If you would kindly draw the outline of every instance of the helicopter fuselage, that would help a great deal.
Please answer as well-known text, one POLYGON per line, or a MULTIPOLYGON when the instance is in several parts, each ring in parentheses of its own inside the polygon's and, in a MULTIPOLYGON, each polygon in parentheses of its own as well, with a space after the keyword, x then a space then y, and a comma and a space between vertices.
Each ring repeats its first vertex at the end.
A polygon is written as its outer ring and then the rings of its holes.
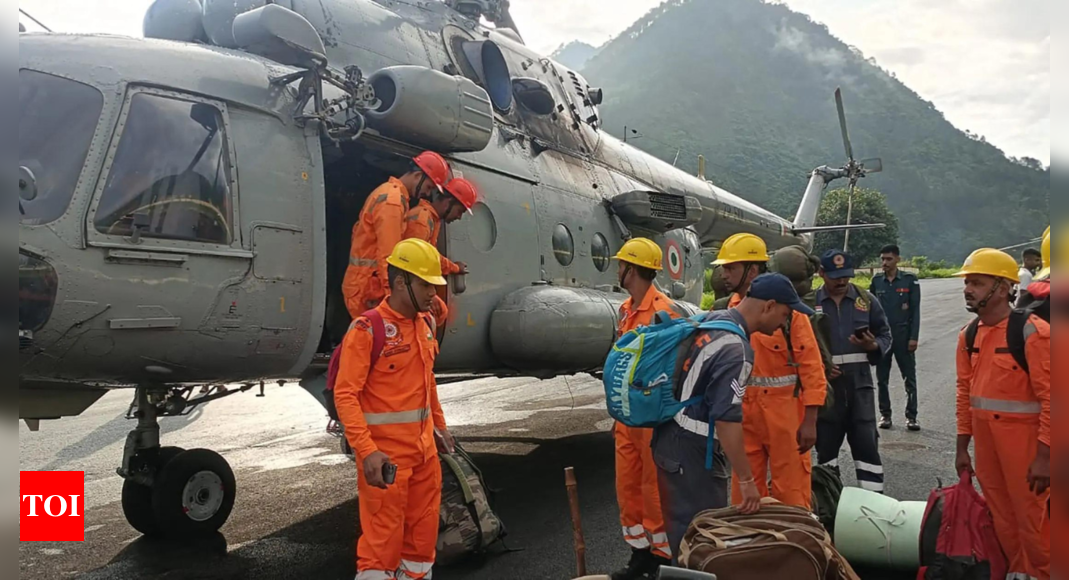
MULTIPOLYGON (((20 417, 35 419, 79 414, 106 388, 146 385, 247 383, 310 376, 350 321, 337 296, 355 215, 367 194, 426 145, 373 125, 348 144, 326 141, 317 126, 294 119, 300 89, 272 81, 298 69, 241 50, 201 44, 95 35, 23 34, 20 41, 20 417)), ((447 296, 452 319, 442 335, 438 372, 549 376, 597 369, 614 336, 617 309, 624 299, 611 258, 629 235, 651 237, 665 249, 665 268, 657 284, 674 298, 695 308, 702 298, 706 253, 735 232, 756 232, 774 248, 810 243, 809 237, 792 234, 792 223, 605 134, 599 125, 599 93, 581 75, 531 51, 510 31, 486 28, 435 2, 390 2, 391 9, 369 0, 291 2, 291 6, 320 32, 332 69, 356 65, 365 76, 390 67, 420 67, 478 81, 494 105, 492 130, 481 150, 442 149, 456 172, 477 184, 483 198, 471 215, 445 228, 439 246, 447 256, 471 267, 464 286, 451 285, 447 296), (506 79, 494 79, 463 47, 489 42, 507 62, 506 79), (535 112, 511 95, 516 78, 537 80, 538 94, 552 97, 552 111, 535 112)))

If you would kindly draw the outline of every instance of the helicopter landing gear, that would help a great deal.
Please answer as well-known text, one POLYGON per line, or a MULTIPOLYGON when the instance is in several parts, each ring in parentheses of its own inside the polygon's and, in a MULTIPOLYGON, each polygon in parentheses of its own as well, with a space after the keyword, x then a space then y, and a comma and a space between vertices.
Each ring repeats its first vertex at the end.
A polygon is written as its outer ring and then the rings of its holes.
POLYGON ((167 400, 168 390, 138 387, 136 398, 137 427, 128 435, 124 452, 123 465, 116 472, 125 479, 122 494, 123 512, 131 526, 144 535, 183 538, 208 535, 218 531, 225 523, 232 511, 236 495, 236 483, 234 473, 224 458, 215 452, 203 449, 185 450, 175 447, 160 447, 158 417, 167 400))

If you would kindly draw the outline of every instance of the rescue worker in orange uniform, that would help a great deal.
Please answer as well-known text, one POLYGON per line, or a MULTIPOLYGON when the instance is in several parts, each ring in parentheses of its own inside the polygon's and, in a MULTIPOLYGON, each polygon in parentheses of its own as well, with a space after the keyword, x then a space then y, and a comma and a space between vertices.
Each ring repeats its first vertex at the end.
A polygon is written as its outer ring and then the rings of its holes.
MULTIPOLYGON (((633 551, 628 566, 611 574, 611 580, 636 580, 656 577, 661 566, 671 566, 672 554, 663 518, 657 480, 657 468, 654 462, 651 445, 653 429, 633 428, 617 423, 614 430, 616 453, 616 487, 624 538, 633 551)), ((663 271, 663 252, 655 242, 644 238, 636 238, 626 242, 615 258, 619 263, 620 287, 628 291, 630 297, 620 308, 618 338, 642 326, 650 326, 658 312, 667 313, 670 318, 678 318, 675 303, 653 285, 658 272, 663 271)))
POLYGON ((980 249, 970 256, 958 276, 965 278, 965 299, 969 311, 978 315, 979 323, 973 350, 969 351, 967 330, 960 335, 957 356, 958 383, 957 392, 958 445, 956 466, 959 473, 975 473, 994 517, 996 532, 1010 563, 1010 578, 1051 579, 1050 524, 1047 514, 1050 483, 1050 445, 1051 335, 1049 323, 1034 315, 1027 320, 1024 330, 1027 371, 1020 367, 1009 347, 1008 332, 1012 310, 1010 299, 1013 286, 1019 283, 1018 267, 1013 256, 994 249, 980 249), (968 447, 975 441, 975 471, 968 447))
POLYGON ((346 306, 351 317, 355 319, 364 312, 377 306, 385 298, 389 285, 386 281, 387 273, 387 258, 398 242, 404 239, 405 217, 413 203, 432 194, 436 190, 440 192, 449 179, 451 170, 444 158, 434 152, 425 152, 414 158, 411 170, 399 178, 393 178, 372 192, 366 200, 358 221, 353 228, 349 265, 344 278, 342 288, 346 306))
POLYGON ((434 319, 429 313, 439 286, 445 285, 438 251, 428 243, 415 239, 399 242, 387 260, 391 295, 373 310, 380 321, 382 351, 371 369, 377 324, 370 316, 357 317, 345 338, 334 397, 345 434, 357 457, 359 510, 362 533, 357 548, 357 580, 420 580, 430 577, 436 555, 442 480, 437 451, 452 452, 453 445, 438 398, 433 366, 438 352, 434 319))
MULTIPOLYGON (((405 239, 416 238, 437 246, 442 222, 449 224, 462 218, 465 213, 470 214, 478 198, 477 190, 471 182, 463 178, 453 178, 444 187, 445 192, 432 192, 430 196, 420 199, 418 204, 408 212, 405 221, 405 230, 403 235, 405 239)), ((442 271, 445 276, 460 274, 465 275, 469 273, 467 265, 461 262, 455 263, 442 255, 442 271)), ((448 315, 448 308, 444 300, 438 297, 432 311, 440 328, 446 326, 448 315)))
MULTIPOLYGON (((812 449, 816 443, 818 414, 827 395, 827 382, 822 355, 809 317, 794 311, 787 327, 771 335, 754 334, 751 339, 755 362, 743 402, 744 443, 758 489, 763 497, 771 497, 785 504, 812 509, 812 449), (770 467, 772 484, 769 490, 768 479, 770 467), (784 332, 789 329, 790 337, 784 332)), ((748 293, 752 281, 766 270, 770 259, 765 242, 753 234, 738 234, 725 241, 714 264, 723 268, 723 275, 731 296, 728 307, 735 308, 748 293)), ((733 504, 742 504, 742 493, 737 482, 733 482, 733 504)))

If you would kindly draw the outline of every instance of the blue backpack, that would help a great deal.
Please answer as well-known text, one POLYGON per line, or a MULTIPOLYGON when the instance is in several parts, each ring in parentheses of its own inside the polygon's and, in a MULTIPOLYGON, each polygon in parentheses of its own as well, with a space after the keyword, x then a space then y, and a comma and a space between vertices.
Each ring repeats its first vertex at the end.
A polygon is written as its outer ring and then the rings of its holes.
MULTIPOLYGON (((658 313, 653 325, 639 328, 622 336, 614 346, 605 363, 603 380, 609 414, 617 421, 626 426, 640 428, 652 428, 670 421, 683 409, 699 403, 703 397, 693 397, 685 401, 678 400, 677 386, 681 384, 684 364, 699 333, 712 330, 731 332, 749 341, 744 330, 736 322, 723 319, 704 322, 705 313, 694 317, 670 320, 665 313, 658 313)), ((706 467, 711 469, 711 454, 706 467)), ((714 430, 710 429, 710 441, 714 430)))

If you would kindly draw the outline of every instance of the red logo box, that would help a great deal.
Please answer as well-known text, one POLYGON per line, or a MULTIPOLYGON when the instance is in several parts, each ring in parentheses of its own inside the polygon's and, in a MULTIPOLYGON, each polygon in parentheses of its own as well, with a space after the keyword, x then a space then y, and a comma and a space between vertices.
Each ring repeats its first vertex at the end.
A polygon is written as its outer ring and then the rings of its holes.
POLYGON ((84 541, 85 519, 84 472, 34 472, 20 471, 20 541, 84 541))

